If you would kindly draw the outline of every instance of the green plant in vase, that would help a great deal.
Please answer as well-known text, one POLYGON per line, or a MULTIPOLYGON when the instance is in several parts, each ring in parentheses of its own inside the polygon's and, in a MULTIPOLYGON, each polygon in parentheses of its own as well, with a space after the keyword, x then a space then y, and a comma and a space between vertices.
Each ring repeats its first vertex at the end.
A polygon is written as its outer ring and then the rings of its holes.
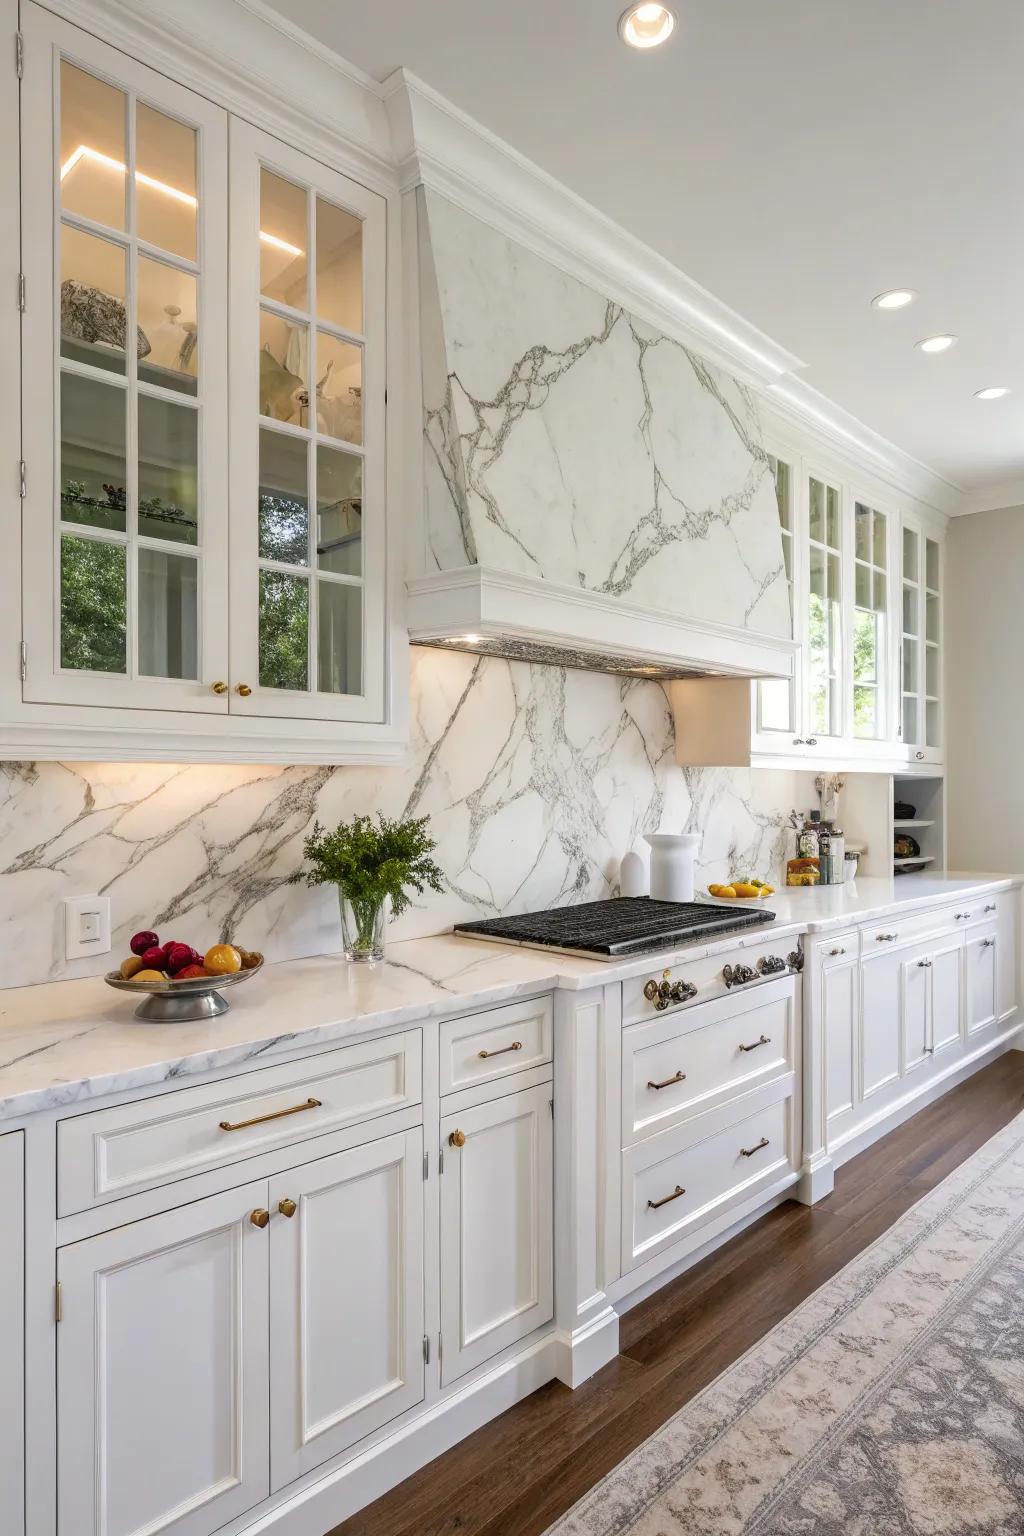
POLYGON ((348 960, 373 962, 383 957, 383 936, 387 902, 397 917, 409 904, 411 892, 442 891, 442 871, 430 855, 437 843, 427 834, 427 817, 392 820, 379 813, 375 822, 370 816, 357 815, 328 832, 317 821, 302 846, 309 868, 298 871, 291 879, 311 886, 336 885, 341 913, 343 947, 348 960))

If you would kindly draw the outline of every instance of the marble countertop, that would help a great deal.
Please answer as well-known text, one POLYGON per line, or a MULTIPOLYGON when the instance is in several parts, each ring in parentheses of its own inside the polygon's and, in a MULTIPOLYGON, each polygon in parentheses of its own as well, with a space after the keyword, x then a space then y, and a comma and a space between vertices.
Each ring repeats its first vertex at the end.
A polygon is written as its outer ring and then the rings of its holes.
POLYGON ((783 891, 768 901, 777 915, 774 925, 611 964, 510 945, 486 943, 449 934, 390 945, 386 962, 374 967, 350 966, 337 954, 268 965, 254 983, 230 992, 231 1010, 216 1021, 159 1026, 134 1019, 134 1000, 94 978, 0 991, 0 1119, 20 1118, 35 1112, 288 1053, 300 1046, 342 1041, 380 1029, 557 989, 578 990, 631 977, 661 966, 764 943, 769 932, 775 942, 871 919, 897 908, 941 905, 968 891, 997 889, 1016 883, 1007 876, 967 876, 956 879, 909 875, 898 880, 862 879, 849 886, 783 891))

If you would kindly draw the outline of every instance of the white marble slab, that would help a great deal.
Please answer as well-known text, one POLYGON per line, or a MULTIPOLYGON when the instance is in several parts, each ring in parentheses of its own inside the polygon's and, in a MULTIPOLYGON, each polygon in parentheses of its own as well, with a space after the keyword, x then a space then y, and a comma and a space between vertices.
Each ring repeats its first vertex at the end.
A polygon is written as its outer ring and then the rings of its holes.
MULTIPOLYGON (((149 1025, 133 1018, 134 1000, 93 978, 0 992, 0 1119, 15 1119, 38 1112, 239 1065, 270 1060, 303 1047, 350 1039, 378 1030, 558 989, 576 990, 609 983, 739 947, 762 945, 767 932, 758 930, 611 964, 445 935, 393 944, 383 966, 350 966, 337 954, 268 966, 251 983, 232 991, 230 1012, 212 1023, 149 1025)), ((1016 883, 1005 877, 955 879, 908 877, 899 881, 865 880, 851 886, 783 893, 768 902, 778 915, 770 931, 774 941, 793 940, 800 932, 828 930, 902 909, 942 905, 969 891, 997 890, 1016 883)))
POLYGON ((792 631, 773 476, 763 442, 756 400, 751 392, 689 350, 434 192, 420 192, 422 343, 426 453, 426 529, 430 557, 441 570, 471 564, 557 581, 673 613, 783 637, 792 631))

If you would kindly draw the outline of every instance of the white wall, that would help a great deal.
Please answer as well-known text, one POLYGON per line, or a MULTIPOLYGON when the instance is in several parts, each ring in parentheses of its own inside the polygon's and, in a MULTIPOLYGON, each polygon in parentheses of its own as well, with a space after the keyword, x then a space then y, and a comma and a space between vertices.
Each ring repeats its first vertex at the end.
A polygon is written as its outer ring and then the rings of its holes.
POLYGON ((946 566, 946 672, 947 804, 950 870, 1024 872, 1024 507, 1012 507, 952 519, 949 525, 946 566))

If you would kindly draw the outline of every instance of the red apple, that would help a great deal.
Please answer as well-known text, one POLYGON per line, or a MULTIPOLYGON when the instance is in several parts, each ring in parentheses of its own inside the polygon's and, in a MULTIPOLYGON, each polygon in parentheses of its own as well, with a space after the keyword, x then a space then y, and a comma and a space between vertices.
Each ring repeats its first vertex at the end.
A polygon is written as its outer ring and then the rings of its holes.
POLYGON ((154 945, 143 952, 142 957, 144 968, 163 971, 165 967, 166 955, 166 946, 154 945))
POLYGON ((197 959, 196 952, 190 945, 180 942, 173 941, 165 945, 165 967, 173 975, 177 974, 187 966, 195 964, 197 959))
POLYGON ((148 950, 159 945, 159 936, 154 932, 146 930, 137 933, 130 939, 130 948, 134 954, 141 956, 148 950))
POLYGON ((205 977, 211 974, 200 964, 189 964, 176 973, 175 979, 181 980, 205 977))

